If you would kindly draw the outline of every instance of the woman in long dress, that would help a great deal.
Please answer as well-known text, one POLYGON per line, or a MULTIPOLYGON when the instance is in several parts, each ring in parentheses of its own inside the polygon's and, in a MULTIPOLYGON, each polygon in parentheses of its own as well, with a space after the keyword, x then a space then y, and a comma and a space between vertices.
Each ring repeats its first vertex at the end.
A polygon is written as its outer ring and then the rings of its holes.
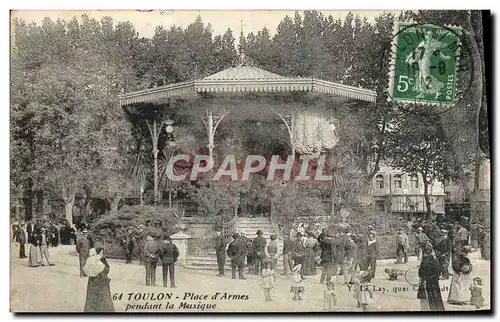
POLYGON ((305 260, 304 275, 308 276, 309 275, 315 275, 316 273, 316 267, 315 252, 316 252, 319 245, 317 240, 314 236, 312 232, 307 232, 308 237, 305 242, 305 260))
POLYGON ((89 276, 84 312, 115 312, 112 300, 110 289, 110 280, 108 277, 110 267, 104 257, 104 251, 102 247, 98 247, 89 251, 89 256, 84 267, 84 270, 87 276, 89 276))
POLYGON ((452 277, 448 299, 448 303, 456 305, 465 305, 469 301, 470 297, 469 289, 472 284, 472 282, 470 274, 472 270, 472 266, 470 260, 466 257, 467 251, 463 248, 454 253, 454 257, 452 260, 453 275, 452 277))
POLYGON ((419 269, 419 273, 420 283, 417 294, 417 298, 420 299, 421 307, 421 311, 444 311, 444 307, 439 284, 439 279, 441 272, 441 266, 438 260, 433 255, 433 250, 431 244, 427 243, 423 249, 422 260, 419 269))
POLYGON ((31 236, 31 240, 29 240, 30 245, 28 263, 30 268, 31 267, 39 267, 42 263, 41 252, 40 254, 41 235, 40 231, 37 229, 32 232, 31 236))

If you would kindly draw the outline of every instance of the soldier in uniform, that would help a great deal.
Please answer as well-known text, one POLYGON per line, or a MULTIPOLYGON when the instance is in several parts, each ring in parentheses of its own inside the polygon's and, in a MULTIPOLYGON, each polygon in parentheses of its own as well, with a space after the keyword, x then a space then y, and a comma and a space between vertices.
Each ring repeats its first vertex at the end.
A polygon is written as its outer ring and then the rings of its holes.
POLYGON ((152 234, 146 234, 146 241, 144 245, 143 252, 143 259, 145 267, 146 273, 146 286, 156 286, 156 271, 158 259, 159 251, 158 244, 153 238, 152 234))
POLYGON ((221 230, 217 230, 216 233, 216 238, 215 245, 217 261, 219 272, 218 276, 220 277, 224 276, 224 272, 225 258, 226 243, 224 237, 222 234, 221 230))
POLYGON ((238 270, 239 279, 246 279, 243 274, 244 262, 244 249, 245 247, 240 238, 239 234, 235 233, 233 236, 233 241, 229 244, 227 252, 228 255, 231 259, 232 275, 232 279, 236 279, 236 267, 238 270))
POLYGON ((252 248, 254 255, 254 260, 255 274, 259 276, 262 272, 263 266, 263 261, 265 257, 265 247, 267 242, 265 238, 261 236, 263 235, 263 231, 259 229, 256 234, 257 234, 257 238, 254 239, 252 243, 252 248))

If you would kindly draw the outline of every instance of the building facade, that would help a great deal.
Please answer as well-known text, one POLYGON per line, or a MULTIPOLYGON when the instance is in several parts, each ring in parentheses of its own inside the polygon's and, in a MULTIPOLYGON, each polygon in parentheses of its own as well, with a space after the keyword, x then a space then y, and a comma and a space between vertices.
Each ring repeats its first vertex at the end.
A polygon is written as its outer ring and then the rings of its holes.
MULTIPOLYGON (((424 187, 421 175, 411 176, 400 170, 385 166, 381 166, 380 170, 373 178, 369 189, 369 193, 371 197, 374 210, 380 212, 398 214, 422 214, 427 212, 424 194, 424 187)), ((444 214, 445 192, 443 183, 437 181, 429 186, 429 191, 431 206, 431 211, 437 214, 444 214)))

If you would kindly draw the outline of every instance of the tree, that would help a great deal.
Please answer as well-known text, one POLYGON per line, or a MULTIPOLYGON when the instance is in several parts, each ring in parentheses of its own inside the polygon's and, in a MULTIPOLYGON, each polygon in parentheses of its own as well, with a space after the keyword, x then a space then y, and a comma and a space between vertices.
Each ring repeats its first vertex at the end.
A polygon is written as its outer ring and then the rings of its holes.
POLYGON ((128 124, 116 101, 116 95, 134 87, 134 82, 129 48, 136 39, 136 34, 130 24, 120 24, 113 35, 111 19, 103 19, 102 25, 84 15, 80 24, 75 18, 68 23, 60 20, 56 23, 46 18, 41 26, 33 25, 27 26, 23 21, 14 21, 15 49, 13 56, 13 62, 16 75, 13 79, 14 96, 12 101, 15 147, 27 148, 30 152, 28 156, 16 154, 25 165, 22 169, 34 189, 45 189, 49 187, 64 201, 67 219, 71 222, 73 205, 78 191, 99 184, 97 172, 102 171, 103 164, 115 164, 120 159, 112 151, 125 144, 130 137, 128 124), (114 46, 121 47, 119 52, 114 46))
POLYGON ((393 124, 390 137, 387 140, 386 146, 388 159, 390 165, 395 168, 400 169, 406 173, 413 176, 420 174, 423 180, 424 194, 427 212, 431 215, 431 204, 429 187, 437 181, 442 183, 446 180, 455 180, 458 176, 460 172, 460 165, 454 162, 452 144, 446 136, 443 130, 438 116, 420 115, 412 113, 401 115, 397 124, 393 124))

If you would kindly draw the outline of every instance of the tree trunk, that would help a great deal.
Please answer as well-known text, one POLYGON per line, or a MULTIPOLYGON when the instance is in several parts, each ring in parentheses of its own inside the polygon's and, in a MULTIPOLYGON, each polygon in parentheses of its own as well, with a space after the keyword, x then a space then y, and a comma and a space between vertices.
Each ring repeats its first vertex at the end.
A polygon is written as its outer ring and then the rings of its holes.
POLYGON ((66 219, 69 223, 71 227, 73 224, 73 212, 74 198, 70 201, 65 201, 65 213, 66 219))
POLYGON ((36 214, 38 218, 42 218, 44 214, 44 209, 43 205, 44 201, 44 191, 42 190, 37 190, 36 193, 36 214))
POLYGON ((425 180, 425 176, 423 176, 424 192, 424 196, 426 207, 426 211, 430 219, 432 213, 431 206, 431 204, 429 196, 429 183, 428 185, 426 178, 425 180))
POLYGON ((121 197, 116 197, 114 198, 109 198, 108 201, 110 205, 110 210, 112 213, 116 213, 118 210, 118 206, 121 199, 121 197))
POLYGON ((83 207, 82 220, 86 222, 87 221, 87 217, 90 213, 91 211, 90 206, 91 208, 91 200, 92 190, 88 187, 85 188, 86 196, 85 201, 83 207))
POLYGON ((171 210, 172 206, 172 190, 169 190, 169 207, 171 210))

